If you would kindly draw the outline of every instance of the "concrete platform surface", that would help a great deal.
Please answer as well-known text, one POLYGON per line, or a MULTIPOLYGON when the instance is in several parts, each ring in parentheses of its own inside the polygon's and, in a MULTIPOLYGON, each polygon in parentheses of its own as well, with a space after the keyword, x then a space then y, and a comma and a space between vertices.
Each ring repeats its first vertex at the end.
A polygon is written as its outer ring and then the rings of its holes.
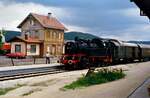
POLYGON ((148 89, 147 91, 149 84, 150 86, 150 78, 146 79, 134 92, 127 98, 150 98, 149 94, 148 93, 148 89))
MULTIPOLYGON (((0 88, 12 87, 13 86, 17 84, 25 84, 25 85, 21 87, 11 91, 6 94, 7 95, 0 96, 0 98, 126 98, 140 85, 149 77, 150 77, 150 62, 144 62, 140 63, 127 64, 112 66, 115 68, 121 68, 125 69, 126 77, 123 79, 111 82, 98 85, 91 86, 79 89, 63 91, 62 88, 64 85, 69 84, 74 81, 78 78, 82 76, 82 74, 86 74, 87 70, 74 71, 70 72, 61 73, 57 74, 53 74, 35 77, 28 78, 22 79, 13 80, 5 81, 0 82, 0 88), (22 96, 25 95, 27 96, 22 96)), ((132 96, 132 98, 146 98, 144 92, 143 94, 139 87, 139 89, 135 93, 135 96, 132 96), (138 91, 141 93, 136 93, 138 91), (138 96, 143 96, 141 97, 136 97, 138 96)))
POLYGON ((21 69, 35 68, 43 67, 47 67, 61 65, 58 63, 53 63, 49 64, 41 64, 33 65, 29 65, 15 66, 10 66, 4 67, 0 67, 0 71, 14 70, 21 69))

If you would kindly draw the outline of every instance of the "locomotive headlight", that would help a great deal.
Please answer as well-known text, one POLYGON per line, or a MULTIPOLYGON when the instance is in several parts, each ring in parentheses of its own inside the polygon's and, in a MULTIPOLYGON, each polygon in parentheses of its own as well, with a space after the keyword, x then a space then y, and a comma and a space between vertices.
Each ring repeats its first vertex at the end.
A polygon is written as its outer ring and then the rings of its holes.
POLYGON ((105 42, 104 44, 103 42, 104 48, 106 46, 105 42))
POLYGON ((73 62, 74 61, 70 60, 69 59, 68 64, 72 65, 70 64, 73 64, 73 62))
POLYGON ((105 48, 107 44, 104 42, 102 43, 105 48))

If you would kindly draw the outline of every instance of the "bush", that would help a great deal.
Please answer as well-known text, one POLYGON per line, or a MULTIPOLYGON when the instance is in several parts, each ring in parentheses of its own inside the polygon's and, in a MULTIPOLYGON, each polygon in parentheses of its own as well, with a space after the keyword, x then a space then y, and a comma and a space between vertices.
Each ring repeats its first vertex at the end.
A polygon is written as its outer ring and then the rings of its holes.
POLYGON ((6 51, 5 50, 1 50, 0 48, 0 55, 2 55, 6 54, 6 51))
POLYGON ((87 76, 84 75, 76 81, 72 82, 71 84, 67 85, 64 86, 65 89, 73 89, 81 87, 85 87, 97 84, 105 83, 108 82, 120 79, 125 77, 125 75, 122 70, 123 69, 109 69, 103 68, 105 69, 96 70, 98 71, 94 72, 87 76))

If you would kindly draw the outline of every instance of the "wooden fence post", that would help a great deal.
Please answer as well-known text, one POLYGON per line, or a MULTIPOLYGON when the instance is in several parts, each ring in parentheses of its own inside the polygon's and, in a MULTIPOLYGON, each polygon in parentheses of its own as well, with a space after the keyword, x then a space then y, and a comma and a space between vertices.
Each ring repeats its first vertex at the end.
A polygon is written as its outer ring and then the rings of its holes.
POLYGON ((34 58, 33 56, 34 62, 35 65, 36 60, 35 56, 34 58))
POLYGON ((148 93, 150 97, 150 84, 148 87, 148 93))
POLYGON ((14 67, 14 62, 12 57, 11 60, 12 64, 14 67))
MULTIPOLYGON (((96 68, 91 66, 91 64, 88 64, 88 72, 86 73, 86 77, 90 75, 94 72, 96 68)), ((92 63, 92 65, 93 65, 93 64, 92 63)))

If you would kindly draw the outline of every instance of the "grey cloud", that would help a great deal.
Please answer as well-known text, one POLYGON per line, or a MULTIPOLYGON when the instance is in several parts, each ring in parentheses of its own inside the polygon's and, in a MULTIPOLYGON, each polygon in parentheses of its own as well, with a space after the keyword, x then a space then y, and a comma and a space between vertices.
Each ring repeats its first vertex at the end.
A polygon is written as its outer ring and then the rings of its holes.
POLYGON ((51 6, 67 7, 74 8, 72 7, 81 8, 96 8, 111 9, 116 9, 127 8, 132 7, 132 4, 129 3, 131 3, 130 0, 121 0, 123 1, 119 0, 31 0, 33 1, 29 0, 14 0, 12 1, 21 2, 31 2, 38 3, 51 6))
MULTIPOLYGON (((124 10, 132 8, 136 8, 135 4, 131 3, 130 0, 31 0, 13 0, 13 2, 32 2, 41 4, 47 6, 53 6, 64 9, 63 8, 67 9, 68 13, 68 15, 66 12, 66 17, 64 16, 63 18, 59 17, 62 22, 68 25, 71 25, 84 28, 88 28, 89 31, 87 32, 91 32, 91 33, 99 36, 104 35, 108 35, 118 36, 123 38, 125 36, 131 36, 131 38, 135 38, 134 35, 139 39, 146 39, 150 38, 150 37, 148 37, 148 31, 144 31, 144 30, 141 32, 145 32, 147 35, 142 35, 139 31, 137 27, 137 25, 148 25, 149 23, 146 19, 146 21, 141 20, 140 17, 132 17, 124 15, 123 12, 124 10), (134 28, 136 29, 133 31, 130 30, 134 28), (138 36, 138 34, 140 35, 142 36, 138 36)), ((138 12, 137 16, 139 14, 138 12)), ((5 0, 7 1, 9 0, 5 0)))

